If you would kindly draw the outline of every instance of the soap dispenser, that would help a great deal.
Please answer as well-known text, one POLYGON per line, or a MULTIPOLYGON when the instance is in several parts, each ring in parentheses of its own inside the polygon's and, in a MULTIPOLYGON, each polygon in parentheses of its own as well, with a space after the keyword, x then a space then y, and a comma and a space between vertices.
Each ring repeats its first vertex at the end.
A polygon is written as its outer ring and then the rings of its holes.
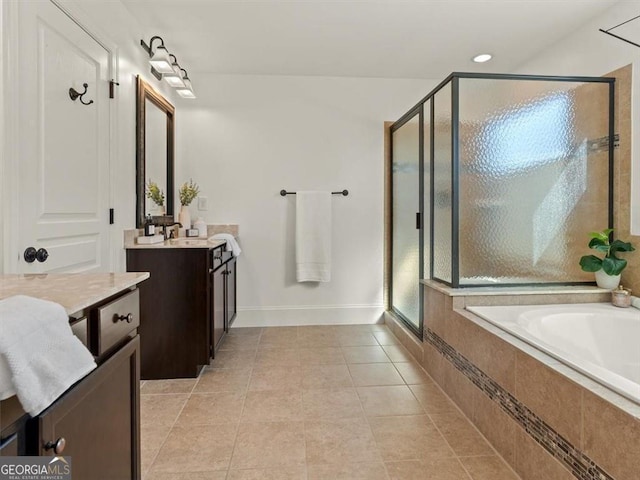
POLYGON ((146 219, 144 227, 144 235, 147 236, 151 236, 155 235, 155 225, 153 224, 153 220, 150 214, 146 215, 146 219))

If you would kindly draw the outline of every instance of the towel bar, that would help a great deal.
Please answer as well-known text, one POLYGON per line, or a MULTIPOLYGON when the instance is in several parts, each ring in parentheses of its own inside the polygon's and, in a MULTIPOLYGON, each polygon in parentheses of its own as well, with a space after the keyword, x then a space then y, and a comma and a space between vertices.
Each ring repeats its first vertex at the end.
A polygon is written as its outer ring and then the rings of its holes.
MULTIPOLYGON (((349 193, 347 189, 343 189, 345 190, 335 192, 331 192, 331 194, 336 195, 340 195, 347 196, 349 193)), ((284 189, 280 191, 280 195, 284 197, 284 196, 289 195, 294 195, 298 192, 289 192, 284 189)))

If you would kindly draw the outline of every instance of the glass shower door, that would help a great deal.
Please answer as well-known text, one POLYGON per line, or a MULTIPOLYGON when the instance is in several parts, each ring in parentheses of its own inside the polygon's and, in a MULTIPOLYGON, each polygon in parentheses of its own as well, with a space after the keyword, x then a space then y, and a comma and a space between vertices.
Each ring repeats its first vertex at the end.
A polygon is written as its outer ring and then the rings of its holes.
POLYGON ((419 281, 422 277, 421 230, 417 228, 417 216, 421 207, 420 163, 422 138, 421 131, 421 109, 417 109, 413 116, 399 126, 394 125, 392 133, 392 164, 391 175, 392 203, 391 222, 392 230, 391 239, 392 243, 391 274, 391 306, 393 311, 419 334, 421 329, 421 301, 419 281))

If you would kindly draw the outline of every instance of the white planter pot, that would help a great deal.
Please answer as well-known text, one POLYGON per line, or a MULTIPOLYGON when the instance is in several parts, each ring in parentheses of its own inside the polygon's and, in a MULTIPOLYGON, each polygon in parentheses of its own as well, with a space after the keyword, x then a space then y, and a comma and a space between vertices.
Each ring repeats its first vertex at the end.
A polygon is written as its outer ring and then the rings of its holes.
POLYGON ((191 227, 191 218, 188 206, 182 205, 179 214, 178 222, 182 225, 182 227, 186 229, 190 229, 191 227))
POLYGON ((617 288, 620 282, 621 275, 616 275, 614 276, 606 274, 602 269, 594 273, 595 277, 598 287, 609 290, 613 290, 617 288))

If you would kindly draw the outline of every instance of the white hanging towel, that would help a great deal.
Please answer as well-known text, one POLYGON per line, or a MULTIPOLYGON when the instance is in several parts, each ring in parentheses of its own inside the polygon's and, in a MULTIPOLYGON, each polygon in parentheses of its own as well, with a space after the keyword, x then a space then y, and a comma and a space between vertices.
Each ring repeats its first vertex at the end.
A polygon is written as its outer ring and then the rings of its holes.
POLYGON ((9 368, 14 389, 22 406, 30 415, 35 416, 47 407, 72 385, 97 367, 93 357, 87 349, 71 331, 68 315, 63 307, 56 303, 21 295, 11 297, 0 301, 0 352, 9 368))
POLYGON ((331 215, 331 192, 299 191, 296 196, 296 273, 298 282, 329 282, 331 277, 331 226, 332 222, 331 215))
POLYGON ((242 251, 236 239, 233 235, 224 233, 218 233, 220 234, 215 234, 208 239, 209 241, 216 240, 221 240, 225 241, 227 246, 234 256, 234 257, 238 257, 242 251))

